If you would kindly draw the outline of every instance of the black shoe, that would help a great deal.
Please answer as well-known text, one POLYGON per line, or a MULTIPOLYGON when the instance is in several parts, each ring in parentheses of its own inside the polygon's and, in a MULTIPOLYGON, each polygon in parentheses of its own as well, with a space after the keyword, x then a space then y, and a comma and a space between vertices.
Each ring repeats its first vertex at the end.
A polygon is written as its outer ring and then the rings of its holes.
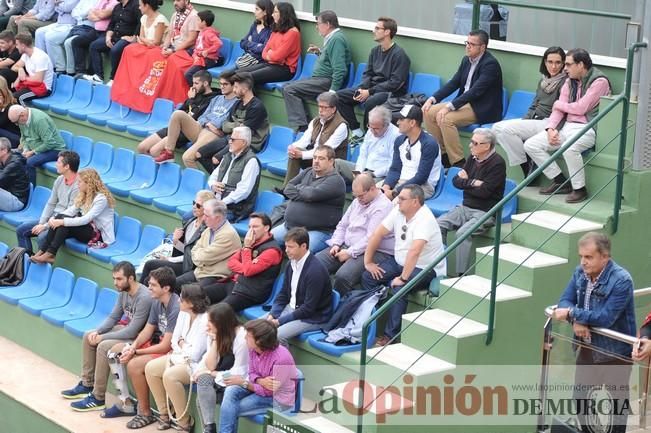
POLYGON ((538 192, 543 195, 562 194, 570 194, 572 191, 571 185, 569 183, 565 183, 562 187, 561 184, 554 181, 548 186, 541 188, 538 192))
POLYGON ((441 156, 441 161, 444 168, 450 168, 450 162, 447 154, 445 153, 444 152, 441 156))
POLYGON ((565 201, 568 203, 579 203, 587 199, 588 196, 587 189, 584 187, 579 189, 574 190, 567 196, 565 201))
POLYGON ((275 192, 279 194, 284 196, 284 188, 276 186, 275 186, 271 189, 275 192))

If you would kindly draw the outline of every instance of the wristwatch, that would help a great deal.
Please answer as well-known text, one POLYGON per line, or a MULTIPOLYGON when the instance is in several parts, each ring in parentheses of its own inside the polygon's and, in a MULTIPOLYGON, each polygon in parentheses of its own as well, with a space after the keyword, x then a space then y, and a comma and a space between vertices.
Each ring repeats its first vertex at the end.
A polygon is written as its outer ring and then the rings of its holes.
POLYGON ((241 385, 242 388, 248 390, 249 384, 249 382, 246 378, 241 385))
POLYGON ((401 276, 402 275, 398 276, 399 280, 403 282, 403 283, 407 283, 408 281, 409 280, 404 278, 401 276))

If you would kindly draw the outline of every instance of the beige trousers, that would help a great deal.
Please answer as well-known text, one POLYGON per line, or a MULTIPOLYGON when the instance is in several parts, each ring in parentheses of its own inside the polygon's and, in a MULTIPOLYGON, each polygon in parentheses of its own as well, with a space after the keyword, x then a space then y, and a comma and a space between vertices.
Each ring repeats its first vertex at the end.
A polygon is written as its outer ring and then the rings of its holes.
MULTIPOLYGON (((90 386, 94 387, 93 394, 98 400, 104 400, 110 371, 107 355, 111 348, 116 344, 126 342, 126 340, 103 340, 96 346, 90 345, 87 337, 90 331, 84 334, 82 341, 82 369, 81 378, 84 386, 90 386)), ((123 327, 122 325, 117 325, 111 330, 116 330, 123 327)))
MULTIPOLYGON (((184 411, 189 397, 186 393, 184 386, 190 383, 189 369, 187 365, 182 365, 168 366, 168 359, 169 355, 149 361, 145 368, 145 375, 151 392, 153 396, 160 414, 165 415, 169 414, 169 410, 167 402, 166 393, 174 408, 174 411, 177 417, 184 411)), ((179 424, 184 426, 189 424, 189 409, 185 415, 179 420, 179 424)))
POLYGON ((458 109, 447 113, 441 124, 437 123, 436 118, 437 113, 443 108, 447 106, 447 103, 439 103, 432 106, 424 115, 424 119, 427 131, 435 137, 439 144, 443 153, 447 154, 450 164, 454 164, 464 158, 463 146, 461 146, 458 127, 462 127, 478 122, 470 104, 466 104, 458 109))

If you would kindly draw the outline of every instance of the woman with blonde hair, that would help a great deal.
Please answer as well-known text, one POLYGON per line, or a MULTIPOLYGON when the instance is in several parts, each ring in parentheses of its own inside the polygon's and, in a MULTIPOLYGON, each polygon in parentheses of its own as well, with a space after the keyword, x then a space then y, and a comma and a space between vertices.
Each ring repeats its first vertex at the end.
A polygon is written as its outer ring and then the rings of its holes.
POLYGON ((101 180, 96 170, 92 169, 80 170, 78 183, 79 193, 72 205, 62 213, 51 218, 48 222, 50 228, 43 248, 29 260, 38 263, 54 263, 55 257, 58 250, 64 243, 67 238, 72 237, 94 248, 103 248, 115 241, 114 227, 114 198, 101 180))
POLYGON ((18 126, 9 120, 8 112, 11 105, 16 104, 16 101, 5 78, 0 75, 0 137, 5 137, 11 142, 12 148, 16 148, 18 146, 20 139, 20 130, 18 126))

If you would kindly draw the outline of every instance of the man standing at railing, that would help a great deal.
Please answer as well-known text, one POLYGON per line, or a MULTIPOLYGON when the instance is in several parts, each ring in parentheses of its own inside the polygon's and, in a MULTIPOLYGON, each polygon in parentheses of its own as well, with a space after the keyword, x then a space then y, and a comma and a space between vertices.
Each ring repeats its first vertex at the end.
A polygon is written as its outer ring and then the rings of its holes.
MULTIPOLYGON (((585 49, 578 48, 567 51, 565 62, 565 68, 568 78, 561 89, 559 98, 554 104, 546 129, 530 138, 524 143, 525 151, 539 167, 549 158, 548 152, 554 152, 577 133, 598 114, 600 97, 609 95, 611 91, 609 80, 600 70, 593 66, 589 53, 585 49)), ((542 195, 561 194, 569 194, 565 201, 569 203, 578 203, 584 201, 588 196, 583 165, 582 152, 593 147, 595 143, 595 129, 590 129, 582 135, 564 152, 563 156, 567 165, 571 184, 567 184, 567 179, 555 161, 542 172, 553 182, 539 191, 542 195)))
MULTIPOLYGON (((636 333, 632 278, 628 272, 610 258, 611 243, 607 236, 601 233, 591 232, 584 235, 578 242, 580 262, 561 297, 553 315, 556 320, 567 320, 572 324, 578 349, 576 363, 574 399, 586 409, 586 403, 592 396, 593 389, 605 385, 604 391, 610 391, 613 413, 611 433, 625 433, 628 410, 624 410, 629 398, 628 385, 631 368, 631 345, 590 331, 590 327, 601 327, 632 336, 636 333)), ((584 432, 601 431, 603 426, 595 427, 585 412, 581 411, 578 415, 584 432)), ((602 407, 601 402, 595 402, 602 407)))

